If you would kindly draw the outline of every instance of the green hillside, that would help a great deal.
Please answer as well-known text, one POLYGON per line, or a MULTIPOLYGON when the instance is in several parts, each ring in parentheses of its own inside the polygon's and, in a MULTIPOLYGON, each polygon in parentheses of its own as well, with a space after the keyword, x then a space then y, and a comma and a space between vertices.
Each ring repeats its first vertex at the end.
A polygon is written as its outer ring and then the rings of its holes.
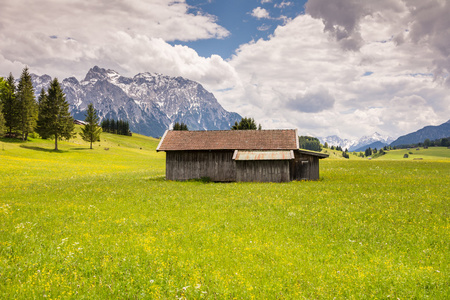
POLYGON ((450 150, 446 147, 429 147, 427 150, 422 147, 417 148, 403 149, 387 151, 385 155, 379 157, 376 159, 383 160, 428 160, 426 161, 433 160, 437 160, 450 161, 450 150), (404 158, 404 154, 408 154, 408 158, 404 158))
MULTIPOLYGON (((450 222, 449 211, 450 161, 441 159, 416 161, 394 158, 397 152, 392 151, 392 160, 366 159, 327 159, 320 160, 320 180, 283 183, 205 183, 201 181, 176 182, 164 180, 165 154, 155 152, 159 140, 138 135, 132 137, 102 134, 101 141, 91 151, 88 144, 78 139, 60 144, 60 151, 53 151, 53 142, 34 139, 25 143, 0 138, 0 299, 244 299, 398 299, 450 299, 450 222)), ((432 157, 443 157, 438 152, 446 149, 429 149, 432 157)))

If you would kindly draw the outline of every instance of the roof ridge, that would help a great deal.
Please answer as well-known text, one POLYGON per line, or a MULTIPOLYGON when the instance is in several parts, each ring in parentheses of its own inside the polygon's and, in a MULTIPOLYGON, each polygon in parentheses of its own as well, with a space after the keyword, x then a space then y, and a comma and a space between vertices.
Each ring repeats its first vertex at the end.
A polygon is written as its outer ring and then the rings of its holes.
POLYGON ((218 130, 206 131, 202 130, 196 131, 167 131, 158 146, 157 151, 201 150, 217 150, 234 149, 242 150, 246 149, 251 150, 287 150, 298 149, 298 136, 297 129, 271 129, 267 130, 218 130))
MULTIPOLYGON (((257 131, 255 132, 262 131, 284 131, 289 130, 294 131, 297 129, 293 128, 288 128, 284 129, 260 129, 262 130, 257 129, 253 129, 237 130, 198 130, 193 130, 183 131, 186 132, 231 132, 250 131, 257 131)), ((167 131, 178 131, 176 130, 171 129, 167 131)))

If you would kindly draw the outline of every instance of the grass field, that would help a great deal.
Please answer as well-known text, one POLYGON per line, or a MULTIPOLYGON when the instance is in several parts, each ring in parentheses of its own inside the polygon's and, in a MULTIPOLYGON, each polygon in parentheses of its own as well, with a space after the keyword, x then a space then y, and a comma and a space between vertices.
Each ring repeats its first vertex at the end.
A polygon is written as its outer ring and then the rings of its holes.
POLYGON ((200 181, 174 182, 164 180, 165 154, 154 152, 159 140, 140 136, 126 137, 102 134, 101 142, 95 144, 93 150, 79 140, 61 144, 58 152, 51 151, 54 143, 37 139, 26 143, 0 140, 0 299, 62 298, 87 299, 109 298, 132 299, 176 298, 235 299, 450 299, 450 193, 450 162, 444 149, 420 161, 386 156, 376 160, 321 160, 321 180, 312 182, 270 183, 205 183, 200 181))

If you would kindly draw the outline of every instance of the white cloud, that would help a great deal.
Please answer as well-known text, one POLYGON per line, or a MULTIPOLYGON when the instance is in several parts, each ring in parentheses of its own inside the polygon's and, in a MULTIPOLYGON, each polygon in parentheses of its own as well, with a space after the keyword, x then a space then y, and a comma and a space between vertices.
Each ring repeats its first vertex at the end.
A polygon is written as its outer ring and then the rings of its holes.
POLYGON ((261 4, 270 3, 273 1, 271 0, 261 0, 261 4))
POLYGON ((136 0, 113 2, 76 0, 67 2, 46 0, 41 1, 17 0, 3 3, 0 12, 0 53, 2 72, 17 71, 19 65, 28 65, 31 72, 61 77, 72 75, 82 77, 94 65, 131 72, 123 75, 136 75, 131 66, 138 66, 140 70, 145 67, 155 71, 161 64, 162 70, 171 69, 171 74, 184 75, 203 80, 207 83, 218 82, 219 86, 230 78, 230 67, 219 57, 201 58, 193 50, 180 47, 173 47, 166 43, 170 41, 192 41, 201 39, 224 38, 230 35, 228 31, 216 23, 215 17, 204 13, 192 14, 184 0, 173 1, 161 0, 148 1, 136 0), (167 59, 173 59, 172 66, 168 67, 167 59), (149 53, 160 59, 149 59, 149 53), (167 52, 157 53, 156 49, 167 52))
MULTIPOLYGON (((448 120, 450 112, 450 97, 449 88, 435 80, 432 73, 435 51, 426 45, 411 41, 408 32, 404 33, 404 42, 400 44, 393 38, 399 30, 395 25, 398 20, 391 20, 390 16, 395 14, 393 9, 386 13, 374 12, 359 18, 357 28, 361 43, 358 47, 359 51, 349 51, 344 47, 339 39, 331 38, 323 22, 308 15, 302 15, 289 22, 284 26, 279 26, 269 40, 259 40, 241 46, 230 62, 239 76, 239 83, 236 88, 216 95, 226 108, 237 111, 244 115, 252 116, 265 127, 298 127, 300 132, 322 136, 336 134, 346 138, 357 138, 377 132, 398 136, 431 124, 439 124, 448 120)), ((399 10, 397 14, 404 17, 409 13, 399 10)))
POLYGON ((277 4, 274 5, 275 8, 284 8, 290 6, 294 5, 293 4, 292 2, 286 1, 282 1, 281 3, 277 4))
POLYGON ((127 74, 134 74, 140 72, 156 72, 172 76, 182 76, 203 83, 208 90, 233 87, 236 84, 237 76, 233 68, 218 55, 213 55, 208 58, 201 57, 192 49, 188 47, 179 45, 171 46, 161 39, 147 37, 142 35, 136 36, 131 36, 124 32, 119 32, 116 38, 116 44, 124 43, 128 46, 125 48, 120 46, 107 48, 103 49, 104 56, 108 58, 110 64, 116 63, 123 71, 127 74), (128 57, 130 53, 143 53, 130 61, 128 57))
POLYGON ((263 24, 260 26, 256 28, 260 31, 265 31, 269 30, 272 26, 267 24, 263 24))
POLYGON ((266 9, 260 7, 256 7, 258 8, 253 9, 252 13, 250 14, 254 17, 258 19, 268 19, 270 18, 270 14, 269 13, 266 9))
POLYGON ((324 111, 332 109, 334 105, 335 101, 334 97, 330 94, 328 90, 322 86, 317 86, 319 87, 307 88, 305 92, 299 93, 292 98, 286 100, 285 107, 294 111, 309 113, 315 113, 324 111))
MULTIPOLYGON (((437 125, 448 120, 450 113, 450 17, 450 0, 381 0, 377 1, 309 0, 306 6, 306 13, 279 26, 267 40, 260 40, 241 45, 231 60, 226 61, 216 55, 204 58, 191 48, 167 43, 173 41, 190 41, 213 38, 219 39, 227 37, 230 33, 218 24, 214 17, 204 13, 191 13, 185 1, 156 0, 152 1, 136 0, 121 2, 105 2, 76 0, 68 2, 18 0, 4 2, 0 11, 0 70, 6 75, 11 71, 18 76, 26 63, 32 72, 64 78, 73 75, 81 79, 93 65, 113 69, 126 76, 149 71, 196 80, 215 93, 225 108, 254 118, 266 128, 298 127, 300 132, 321 136, 336 134, 346 138, 372 134, 377 131, 383 134, 401 135, 431 124, 437 125)), ((259 19, 273 19, 267 10, 259 7, 252 11, 252 16, 259 19)), ((271 1, 261 0, 262 5, 271 1)))

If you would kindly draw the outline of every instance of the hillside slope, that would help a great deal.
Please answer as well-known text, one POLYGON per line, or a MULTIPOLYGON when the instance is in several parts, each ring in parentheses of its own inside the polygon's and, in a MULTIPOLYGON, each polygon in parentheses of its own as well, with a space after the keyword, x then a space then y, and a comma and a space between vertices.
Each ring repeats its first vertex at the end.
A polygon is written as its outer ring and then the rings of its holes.
POLYGON ((406 145, 419 143, 423 143, 427 139, 434 140, 442 138, 449 137, 450 135, 450 120, 438 126, 427 126, 417 131, 400 137, 396 140, 390 144, 391 146, 406 145))

